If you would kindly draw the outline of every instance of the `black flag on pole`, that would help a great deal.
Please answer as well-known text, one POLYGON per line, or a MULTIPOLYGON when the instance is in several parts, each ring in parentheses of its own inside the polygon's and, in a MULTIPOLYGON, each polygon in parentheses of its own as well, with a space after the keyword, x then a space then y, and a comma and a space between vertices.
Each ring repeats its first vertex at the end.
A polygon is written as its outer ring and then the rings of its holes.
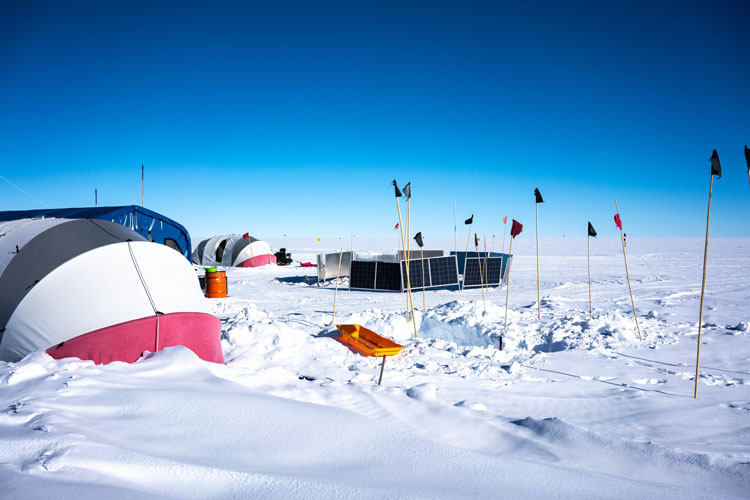
POLYGON ((423 246, 423 242, 421 232, 419 232, 415 235, 414 239, 419 247, 422 248, 423 246))
POLYGON ((535 188, 534 193, 536 199, 536 203, 544 203, 544 201, 540 192, 537 188, 535 188))
POLYGON ((411 191, 410 182, 402 188, 403 195, 407 198, 407 199, 411 197, 411 191))
POLYGON ((591 237, 596 237, 597 235, 597 233, 594 228, 590 221, 588 223, 588 236, 591 237))
POLYGON ((744 149, 748 171, 750 171, 750 147, 749 149, 746 145, 744 149))
POLYGON ((472 216, 468 219, 465 220, 465 225, 468 225, 473 223, 473 213, 472 216))
POLYGON ((710 159, 711 165, 711 175, 717 175, 720 179, 722 174, 721 171, 721 167, 718 154, 714 148, 712 155, 710 159))
POLYGON ((478 248, 478 244, 479 240, 476 233, 475 234, 475 248, 479 249, 478 248))
POLYGON ((392 182, 393 187, 394 185, 395 193, 395 197, 402 197, 402 194, 397 185, 397 183, 395 179, 392 182))

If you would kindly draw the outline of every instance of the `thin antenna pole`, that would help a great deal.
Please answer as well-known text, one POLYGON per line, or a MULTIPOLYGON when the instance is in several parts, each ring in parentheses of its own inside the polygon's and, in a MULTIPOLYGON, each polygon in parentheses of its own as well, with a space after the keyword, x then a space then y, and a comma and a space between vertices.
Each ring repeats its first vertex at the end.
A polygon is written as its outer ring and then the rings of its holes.
POLYGON ((710 213, 713 179, 714 174, 712 170, 710 184, 708 205, 707 220, 706 235, 704 251, 703 272, 701 292, 699 317, 698 328, 697 355, 696 364, 695 384, 694 389, 694 398, 697 399, 699 376, 699 370, 700 354, 701 340, 704 297, 706 275, 707 255, 709 232, 710 213))
MULTIPOLYGON (((623 234, 623 231, 620 227, 621 238, 623 250, 623 253, 626 271, 626 275, 633 311, 634 317, 638 332, 640 341, 642 337, 638 322, 636 310, 633 297, 632 290, 629 278, 629 273, 628 269, 626 253, 625 248, 625 242, 623 234)), ((619 210, 616 199, 615 201, 616 207, 616 212, 619 216, 619 210)))
POLYGON ((454 199, 454 251, 457 256, 457 235, 456 237, 457 232, 456 209, 456 202, 454 199))
POLYGON ((144 165, 142 164, 142 202, 142 206, 144 206, 144 165))
POLYGON ((95 189, 95 206, 98 206, 98 192, 96 188, 95 189))

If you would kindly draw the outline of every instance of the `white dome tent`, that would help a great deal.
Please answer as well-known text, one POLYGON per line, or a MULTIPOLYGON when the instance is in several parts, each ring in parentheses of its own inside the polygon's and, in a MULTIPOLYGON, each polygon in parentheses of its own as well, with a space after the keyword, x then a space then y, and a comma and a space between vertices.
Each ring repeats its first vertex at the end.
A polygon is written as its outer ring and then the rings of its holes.
POLYGON ((167 346, 182 345, 188 347, 204 360, 223 362, 220 341, 220 321, 212 315, 189 263, 169 247, 149 242, 133 231, 114 222, 88 219, 25 219, 0 223, 0 360, 16 362, 31 352, 42 349, 55 358, 76 357, 102 363, 117 361, 134 362, 145 351, 157 351, 167 346))
POLYGON ((193 257, 193 262, 205 266, 248 267, 257 267, 269 264, 276 264, 276 258, 267 242, 255 238, 247 234, 241 235, 226 235, 216 236, 200 242, 196 247, 193 257))

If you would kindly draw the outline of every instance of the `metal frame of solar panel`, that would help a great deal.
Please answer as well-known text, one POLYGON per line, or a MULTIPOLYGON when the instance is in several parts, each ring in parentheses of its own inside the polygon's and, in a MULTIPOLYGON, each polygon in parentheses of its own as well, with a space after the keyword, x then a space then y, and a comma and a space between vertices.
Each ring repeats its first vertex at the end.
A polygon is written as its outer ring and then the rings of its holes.
POLYGON ((372 261, 361 261, 351 260, 350 272, 349 289, 359 290, 401 291, 401 282, 400 267, 398 263, 394 262, 372 261))
MULTIPOLYGON (((458 266, 456 256, 445 256, 441 257, 432 257, 421 259, 413 259, 409 261, 409 277, 412 290, 422 288, 423 279, 426 277, 424 288, 431 288, 451 286, 460 286, 458 271, 458 266), (425 276, 422 275, 422 261, 424 261, 424 272, 425 276)), ((401 261, 402 287, 406 288, 406 261, 401 261)))
POLYGON ((477 258, 466 258, 465 271, 462 284, 463 288, 479 287, 483 285, 488 286, 500 286, 504 280, 503 272, 503 257, 488 257, 485 265, 485 259, 481 257, 477 258), (480 272, 480 265, 481 267, 481 275, 480 272))

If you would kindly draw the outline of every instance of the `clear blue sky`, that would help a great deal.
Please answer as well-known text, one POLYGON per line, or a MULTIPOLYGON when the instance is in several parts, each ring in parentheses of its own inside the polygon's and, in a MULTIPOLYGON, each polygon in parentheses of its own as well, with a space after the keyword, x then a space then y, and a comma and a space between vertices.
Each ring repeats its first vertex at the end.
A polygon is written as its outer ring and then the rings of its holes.
MULTIPOLYGON (((428 236, 453 237, 453 201, 457 200, 459 223, 474 212, 479 234, 502 234, 501 217, 508 214, 524 223, 530 237, 534 226, 534 188, 538 186, 547 203, 540 207, 540 236, 584 236, 589 219, 602 236, 617 236, 612 218, 616 196, 628 236, 703 236, 712 148, 719 151, 725 176, 713 184, 712 236, 750 236, 750 190, 742 147, 750 142, 750 2, 438 2, 396 1, 286 2, 56 2, 8 0, 0 3, 0 174, 52 207, 93 205, 93 188, 98 188, 100 205, 140 204, 140 164, 146 164, 145 205, 184 223, 194 236, 247 231, 260 237, 299 236, 389 236, 397 219, 390 181, 413 182, 413 227, 428 236)), ((0 180, 0 210, 36 208, 41 204, 0 180)))

